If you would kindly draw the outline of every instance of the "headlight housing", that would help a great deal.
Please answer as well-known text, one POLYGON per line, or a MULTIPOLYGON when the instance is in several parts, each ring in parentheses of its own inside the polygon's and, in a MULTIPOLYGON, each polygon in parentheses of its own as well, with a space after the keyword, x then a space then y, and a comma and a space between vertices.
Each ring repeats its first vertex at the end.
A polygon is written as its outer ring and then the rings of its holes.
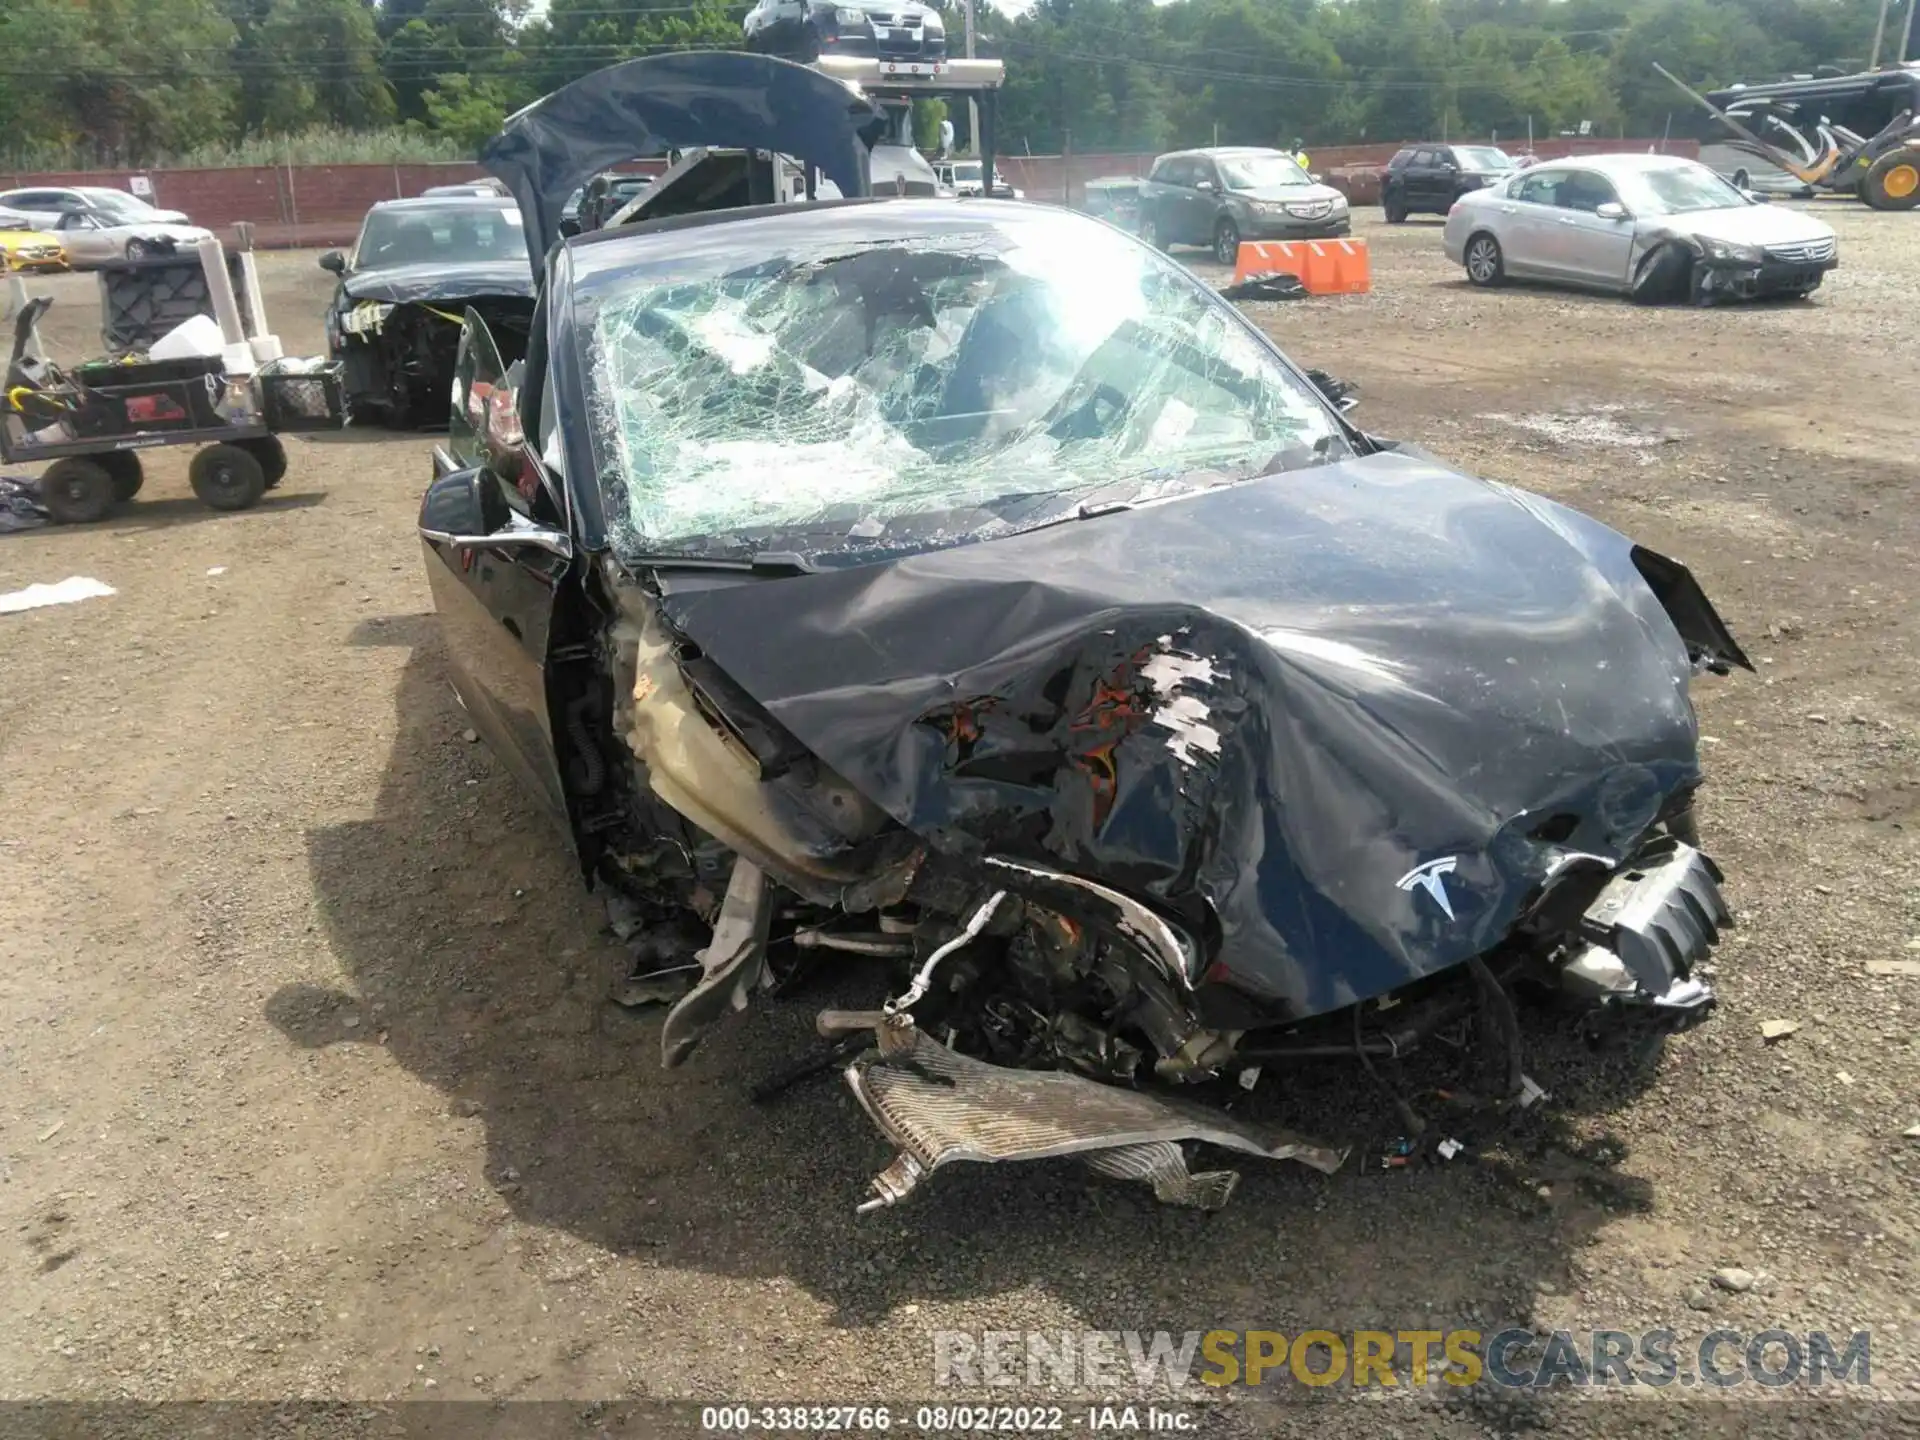
POLYGON ((1765 260, 1764 252, 1759 246, 1738 244, 1704 236, 1700 241, 1703 253, 1710 260, 1727 263, 1759 265, 1765 260))

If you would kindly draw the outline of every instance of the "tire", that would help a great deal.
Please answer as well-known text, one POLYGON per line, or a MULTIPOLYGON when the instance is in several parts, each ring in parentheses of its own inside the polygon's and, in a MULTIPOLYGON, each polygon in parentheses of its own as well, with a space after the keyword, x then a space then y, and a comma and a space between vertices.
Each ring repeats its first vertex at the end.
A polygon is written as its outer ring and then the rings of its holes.
POLYGON ((40 503, 56 523, 67 524, 94 523, 106 517, 115 502, 114 480, 110 471, 93 458, 66 458, 52 462, 40 480, 40 503))
POLYGON ((1393 225, 1404 224, 1408 216, 1408 212, 1403 201, 1399 202, 1391 197, 1383 195, 1382 206, 1386 223, 1393 225))
POLYGON ((1164 253, 1169 248, 1165 242, 1157 222, 1149 215, 1143 214, 1140 219, 1138 230, 1139 238, 1147 245, 1164 253))
POLYGON ((269 435, 236 442, 255 456, 262 468, 265 488, 270 490, 278 486, 286 473, 288 461, 284 446, 277 436, 269 435))
POLYGON ((197 497, 210 508, 222 511, 240 511, 256 505, 267 487, 261 461, 250 451, 237 444, 220 443, 206 447, 194 456, 189 469, 190 482, 197 497))
POLYGON ((1233 266, 1237 264, 1239 247, 1241 242, 1236 224, 1229 218, 1222 218, 1216 225, 1213 241, 1214 258, 1222 265, 1233 266))
POLYGON ((125 252, 125 258, 130 261, 138 261, 149 257, 154 252, 147 243, 137 238, 132 238, 126 243, 125 252))
POLYGON ((1904 211, 1920 207, 1920 152, 1910 148, 1902 148, 1883 155, 1871 167, 1859 185, 1860 198, 1871 208, 1888 211, 1904 211))
POLYGON ((144 482, 143 466, 137 453, 130 451, 108 452, 96 457, 97 463, 109 473, 112 481, 115 504, 124 504, 132 500, 140 491, 144 482))
POLYGON ((1497 287, 1505 283, 1504 257, 1498 242, 1490 233, 1482 231, 1469 237, 1463 253, 1464 266, 1470 283, 1483 288, 1497 287))

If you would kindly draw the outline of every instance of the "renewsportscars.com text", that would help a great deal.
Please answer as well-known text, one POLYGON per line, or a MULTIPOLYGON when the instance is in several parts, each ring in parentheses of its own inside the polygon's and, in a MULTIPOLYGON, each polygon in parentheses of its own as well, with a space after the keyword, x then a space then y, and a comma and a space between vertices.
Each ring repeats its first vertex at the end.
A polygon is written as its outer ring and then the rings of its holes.
POLYGON ((1449 1330, 1219 1330, 1208 1331, 984 1332, 938 1331, 932 1336, 934 1386, 997 1386, 1033 1391, 1158 1391, 1270 1385, 1376 1387, 1423 1386, 1434 1380, 1460 1387, 1488 1384, 1510 1388, 1607 1386, 1698 1387, 1721 1391, 1742 1387, 1871 1386, 1870 1333, 1715 1330, 1690 1343, 1668 1330, 1569 1332, 1449 1330))

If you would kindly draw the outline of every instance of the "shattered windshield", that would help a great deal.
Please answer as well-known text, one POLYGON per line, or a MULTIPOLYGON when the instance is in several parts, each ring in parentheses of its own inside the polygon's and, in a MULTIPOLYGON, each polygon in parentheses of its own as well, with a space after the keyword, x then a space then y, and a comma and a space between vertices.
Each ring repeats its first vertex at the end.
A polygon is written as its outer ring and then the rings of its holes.
POLYGON ((1273 187, 1304 186, 1312 183, 1309 176, 1292 158, 1275 152, 1271 154, 1220 157, 1215 161, 1228 189, 1249 190, 1273 187))
POLYGON ((1647 170, 1618 177, 1623 196, 1636 216, 1675 215, 1709 210, 1744 207, 1750 203, 1743 193, 1704 165, 1686 165, 1647 170))
POLYGON ((1076 218, 889 240, 834 239, 753 264, 718 248, 709 261, 606 273, 583 287, 596 464, 624 493, 623 539, 642 554, 881 549, 1002 532, 1348 455, 1343 429, 1318 397, 1185 271, 1130 238, 1076 218))
POLYGON ((495 261, 527 261, 528 254, 518 209, 510 203, 480 205, 471 204, 370 211, 356 250, 354 269, 364 270, 423 264, 454 264, 495 261))

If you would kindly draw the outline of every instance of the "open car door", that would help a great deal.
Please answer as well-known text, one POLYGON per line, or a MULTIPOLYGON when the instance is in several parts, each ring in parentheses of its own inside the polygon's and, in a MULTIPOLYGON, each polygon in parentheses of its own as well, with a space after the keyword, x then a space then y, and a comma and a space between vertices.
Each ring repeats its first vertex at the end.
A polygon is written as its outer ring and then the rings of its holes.
POLYGON ((455 369, 448 444, 435 452, 435 477, 423 501, 419 524, 425 564, 441 621, 453 682, 476 730, 547 806, 571 844, 573 840, 546 699, 545 668, 557 592, 571 566, 575 548, 520 425, 519 396, 484 322, 473 310, 467 311, 455 369))

